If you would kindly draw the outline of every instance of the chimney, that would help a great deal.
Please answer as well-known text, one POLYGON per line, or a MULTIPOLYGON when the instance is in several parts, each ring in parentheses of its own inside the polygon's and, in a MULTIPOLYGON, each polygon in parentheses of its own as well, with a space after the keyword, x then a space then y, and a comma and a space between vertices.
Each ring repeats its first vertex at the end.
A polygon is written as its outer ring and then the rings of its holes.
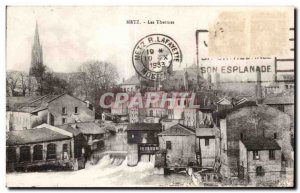
POLYGON ((261 73, 260 68, 258 68, 257 73, 257 78, 256 89, 256 93, 257 103, 260 104, 261 104, 262 100, 262 92, 261 77, 261 73))
POLYGON ((123 84, 125 82, 125 78, 123 76, 122 81, 123 84))
POLYGON ((184 86, 185 90, 188 90, 188 74, 186 70, 184 73, 184 86))
POLYGON ((202 78, 202 74, 200 69, 202 66, 200 63, 200 59, 203 58, 207 58, 208 56, 208 43, 209 35, 208 30, 196 30, 195 37, 196 35, 196 53, 197 75, 197 81, 198 89, 200 89, 200 75, 202 78))
POLYGON ((208 73, 207 77, 207 81, 210 83, 212 83, 212 78, 210 73, 208 73))
POLYGON ((218 89, 219 89, 220 79, 220 75, 221 74, 217 73, 215 75, 215 88, 218 89))
POLYGON ((90 102, 87 100, 85 101, 88 108, 90 107, 90 102))

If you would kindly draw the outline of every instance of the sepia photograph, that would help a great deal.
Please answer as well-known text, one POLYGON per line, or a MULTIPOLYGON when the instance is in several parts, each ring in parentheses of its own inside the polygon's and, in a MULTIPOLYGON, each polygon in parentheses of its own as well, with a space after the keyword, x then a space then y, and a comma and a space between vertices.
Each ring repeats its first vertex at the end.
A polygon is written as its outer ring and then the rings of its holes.
POLYGON ((5 74, 6 82, 6 188, 194 188, 217 189, 238 188, 296 188, 295 139, 296 53, 296 8, 291 6, 271 7, 158 6, 13 6, 6 6, 5 50, 6 54, 5 74))

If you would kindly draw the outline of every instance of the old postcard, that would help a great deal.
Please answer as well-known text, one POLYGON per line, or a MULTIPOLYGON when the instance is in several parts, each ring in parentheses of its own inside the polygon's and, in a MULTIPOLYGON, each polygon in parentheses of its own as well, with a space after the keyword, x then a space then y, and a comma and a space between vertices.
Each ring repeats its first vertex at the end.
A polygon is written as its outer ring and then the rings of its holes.
POLYGON ((295 113, 295 24, 296 15, 294 7, 171 7, 161 6, 102 7, 8 6, 6 18, 6 187, 112 187, 209 188, 262 187, 283 188, 295 186, 295 137, 294 133, 295 113))

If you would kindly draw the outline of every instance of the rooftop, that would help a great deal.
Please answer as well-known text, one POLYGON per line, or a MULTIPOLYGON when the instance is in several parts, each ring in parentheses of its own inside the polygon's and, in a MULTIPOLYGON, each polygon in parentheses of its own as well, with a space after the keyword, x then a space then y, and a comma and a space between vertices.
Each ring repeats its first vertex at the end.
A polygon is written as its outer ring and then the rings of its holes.
POLYGON ((158 135, 163 136, 184 136, 195 135, 195 131, 191 129, 180 124, 177 124, 164 131, 158 134, 158 135))
POLYGON ((212 115, 215 117, 224 118, 229 114, 235 111, 244 107, 248 107, 257 106, 257 103, 254 101, 247 101, 239 105, 234 106, 234 107, 229 109, 225 109, 221 111, 217 112, 212 115))
POLYGON ((135 123, 133 124, 128 124, 127 128, 129 129, 126 129, 130 131, 131 130, 156 130, 160 131, 161 129, 161 124, 159 123, 135 123))
POLYGON ((15 110, 31 101, 33 101, 41 97, 39 96, 21 96, 17 97, 6 97, 6 102, 7 110, 15 110))
POLYGON ((7 139, 6 141, 6 145, 17 145, 32 144, 42 142, 56 141, 58 140, 71 139, 71 137, 44 127, 40 128, 39 128, 24 130, 15 131, 7 132, 6 135, 7 139))
MULTIPOLYGON (((49 103, 58 98, 65 95, 67 93, 62 93, 64 94, 57 95, 53 95, 51 94, 42 96, 34 97, 29 96, 27 97, 8 97, 7 100, 7 104, 8 108, 12 108, 13 106, 13 111, 17 111, 24 112, 33 113, 38 112, 42 110, 44 110, 48 108, 48 103, 49 103)), ((73 96, 72 97, 77 99, 83 102, 85 102, 73 96)))
POLYGON ((242 142, 245 146, 247 150, 279 150, 281 149, 276 140, 267 138, 259 137, 255 137, 257 138, 252 138, 242 141, 242 142))
MULTIPOLYGON (((79 123, 68 124, 67 126, 63 125, 59 127, 65 127, 63 128, 67 130, 71 128, 70 127, 74 130, 76 130, 84 134, 101 134, 105 133, 105 127, 102 127, 97 124, 98 123, 92 122, 77 122, 79 123)), ((71 133, 71 130, 70 131, 71 133)))
POLYGON ((137 75, 133 75, 133 76, 126 80, 122 83, 119 85, 139 85, 140 83, 140 81, 137 75))
POLYGON ((215 136, 214 128, 206 127, 199 127, 201 128, 196 128, 196 136, 215 136))
POLYGON ((273 104, 294 104, 294 95, 289 95, 291 96, 285 96, 269 97, 265 98, 263 101, 264 104, 272 105, 273 104))

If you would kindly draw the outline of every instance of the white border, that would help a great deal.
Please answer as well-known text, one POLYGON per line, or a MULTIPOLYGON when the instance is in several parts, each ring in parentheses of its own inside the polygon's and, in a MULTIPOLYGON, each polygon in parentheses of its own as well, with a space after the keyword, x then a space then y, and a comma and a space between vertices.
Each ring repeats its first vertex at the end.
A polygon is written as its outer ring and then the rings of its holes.
MULTIPOLYGON (((247 6, 294 6, 299 8, 300 2, 299 0, 274 0, 270 1, 254 0, 248 1, 246 2, 241 0, 237 1, 231 0, 227 1, 217 0, 204 0, 200 1, 194 0, 150 0, 141 2, 136 0, 112 0, 104 2, 99 2, 95 0, 45 0, 41 1, 25 0, 1 0, 0 3, 0 59, 1 63, 0 76, 0 82, 2 90, 0 97, 0 121, 1 127, 0 140, 2 144, 0 146, 0 166, 0 192, 6 192, 10 191, 5 186, 6 181, 5 174, 5 155, 6 157, 5 148, 5 122, 5 109, 6 105, 5 78, 6 71, 5 64, 5 21, 6 5, 16 6, 27 5, 27 6, 34 5, 45 6, 49 5, 84 6, 90 5, 107 6, 124 6, 141 5, 146 6, 150 5, 163 6, 173 5, 178 6, 247 6)), ((87 190, 35 190, 35 192, 64 192, 69 191, 84 192, 87 190)), ((236 191, 247 191, 255 192, 259 190, 233 190, 236 191)), ((24 190, 18 190, 18 192, 29 192, 33 190, 24 190)), ((112 190, 92 190, 95 191, 107 192, 112 190)), ((126 191, 133 191, 142 192, 145 190, 125 190, 126 191)), ((296 127, 298 135, 297 136, 297 143, 299 140, 299 131, 296 127)), ((173 191, 171 190, 154 190, 162 192, 168 191, 173 191)), ((299 159, 297 159, 297 170, 299 166, 299 159)), ((297 26, 299 29, 299 18, 297 21, 297 26)), ((222 191, 233 191, 230 189, 225 189, 222 191)), ((209 190, 214 192, 221 191, 219 190, 209 190)), ((179 190, 179 192, 184 192, 187 190, 179 190)), ((299 68, 298 66, 297 74, 299 75, 299 68)), ((297 112, 297 121, 298 119, 299 114, 297 112)), ((198 191, 208 191, 199 189, 198 191)), ((274 191, 269 189, 264 191, 274 191)), ((120 192, 124 190, 114 190, 120 192)), ((299 85, 299 81, 297 81, 298 86, 299 85)), ((299 153, 295 151, 296 155, 299 153)), ((286 190, 282 189, 281 192, 286 190)), ((299 179, 297 184, 299 185, 299 179)), ((298 94, 298 99, 300 98, 298 94)))

